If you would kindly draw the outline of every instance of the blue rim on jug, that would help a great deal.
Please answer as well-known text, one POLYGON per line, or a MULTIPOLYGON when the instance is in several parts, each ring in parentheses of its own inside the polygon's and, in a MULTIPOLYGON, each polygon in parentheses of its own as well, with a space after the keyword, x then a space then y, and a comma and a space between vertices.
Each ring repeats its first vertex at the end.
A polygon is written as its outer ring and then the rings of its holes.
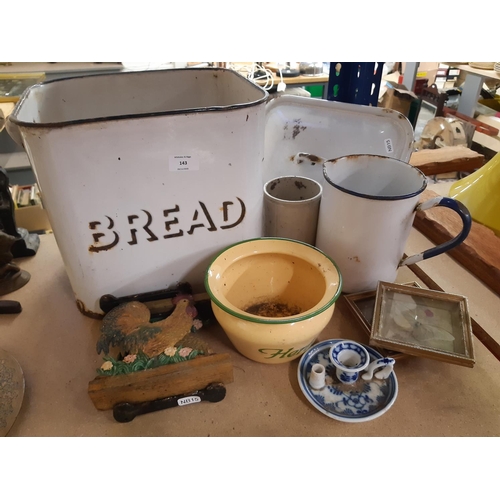
POLYGON ((408 163, 398 159, 381 155, 359 154, 348 155, 325 161, 323 165, 323 174, 326 181, 332 186, 339 190, 352 195, 368 199, 377 200, 398 200, 411 198, 423 192, 427 186, 427 180, 425 175, 417 168, 408 163), (327 170, 327 164, 332 165, 342 160, 354 160, 360 158, 373 158, 399 164, 404 168, 415 172, 421 179, 421 184, 419 188, 410 192, 398 195, 372 195, 352 190, 340 185, 332 180, 329 176, 327 170))

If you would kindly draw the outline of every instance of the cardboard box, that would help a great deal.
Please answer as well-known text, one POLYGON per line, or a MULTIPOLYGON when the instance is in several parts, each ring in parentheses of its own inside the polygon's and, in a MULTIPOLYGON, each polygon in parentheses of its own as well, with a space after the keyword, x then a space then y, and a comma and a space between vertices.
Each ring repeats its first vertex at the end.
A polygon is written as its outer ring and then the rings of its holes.
POLYGON ((15 218, 16 226, 23 228, 31 232, 52 231, 52 229, 46 212, 40 204, 31 206, 16 208, 14 216, 15 218))
POLYGON ((407 117, 409 117, 411 107, 414 100, 419 101, 418 97, 414 92, 408 91, 404 85, 391 82, 386 82, 386 88, 379 100, 379 107, 389 108, 400 112, 407 117))
MULTIPOLYGON (((427 78, 429 86, 435 83, 435 79, 437 74, 440 63, 436 62, 420 62, 419 65, 416 76, 422 78, 427 78)), ((406 66, 406 62, 401 62, 402 69, 402 73, 404 73, 406 66)))
POLYGON ((16 226, 19 228, 23 228, 31 232, 35 232, 52 231, 52 229, 46 212, 41 205, 36 185, 14 185, 11 189, 11 194, 15 209, 14 214, 16 226))

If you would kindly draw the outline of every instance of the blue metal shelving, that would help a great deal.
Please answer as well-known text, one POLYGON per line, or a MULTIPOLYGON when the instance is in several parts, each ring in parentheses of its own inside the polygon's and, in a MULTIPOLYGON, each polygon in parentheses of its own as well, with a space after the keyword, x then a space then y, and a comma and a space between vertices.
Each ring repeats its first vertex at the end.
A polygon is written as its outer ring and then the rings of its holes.
POLYGON ((333 101, 337 101, 356 104, 377 106, 380 85, 384 62, 330 62, 330 69, 328 86, 327 91, 327 99, 333 101))

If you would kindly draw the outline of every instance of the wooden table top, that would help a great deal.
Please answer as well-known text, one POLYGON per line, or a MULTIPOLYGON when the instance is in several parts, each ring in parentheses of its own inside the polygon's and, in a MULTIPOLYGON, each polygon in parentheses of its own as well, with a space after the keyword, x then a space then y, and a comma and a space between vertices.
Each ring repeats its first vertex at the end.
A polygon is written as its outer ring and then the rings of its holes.
MULTIPOLYGON (((500 373, 497 359, 475 338, 476 365, 473 369, 409 355, 396 363, 399 392, 394 406, 378 419, 354 425, 331 419, 316 410, 301 393, 297 378, 298 359, 287 364, 265 365, 239 355, 217 323, 199 332, 217 353, 230 353, 234 369, 234 382, 228 385, 225 399, 217 403, 203 403, 174 408, 143 415, 126 424, 119 424, 113 419, 112 411, 97 411, 87 393, 88 385, 103 362, 95 348, 101 321, 83 316, 76 308, 74 297, 54 236, 48 233, 41 236, 40 247, 36 256, 17 260, 20 267, 31 273, 31 280, 25 287, 1 298, 21 301, 24 310, 18 315, 0 315, 1 347, 16 357, 24 372, 27 387, 24 404, 8 435, 17 436, 500 436, 500 430, 500 373)), ((467 295, 472 316, 488 331, 497 330, 500 299, 447 255, 442 255, 423 262, 422 267, 445 291, 467 295)), ((333 318, 317 340, 348 338, 367 343, 367 338, 341 297, 337 303, 333 318)), ((413 228, 406 250, 411 255, 433 245, 413 228)), ((401 268, 396 282, 420 281, 408 268, 401 268)))

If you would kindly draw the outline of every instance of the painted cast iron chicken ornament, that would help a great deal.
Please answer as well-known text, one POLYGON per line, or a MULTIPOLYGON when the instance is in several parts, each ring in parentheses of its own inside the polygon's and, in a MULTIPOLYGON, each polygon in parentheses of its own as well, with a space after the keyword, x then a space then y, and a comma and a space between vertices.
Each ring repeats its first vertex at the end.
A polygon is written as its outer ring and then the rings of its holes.
MULTIPOLYGON (((96 408, 100 410, 112 409, 115 420, 119 422, 129 422, 139 415, 202 401, 217 402, 224 399, 226 392, 224 384, 234 381, 229 354, 214 354, 200 337, 198 330, 212 319, 204 314, 206 305, 202 300, 197 300, 198 311, 194 306, 194 298, 180 288, 169 294, 169 300, 174 292, 178 295, 170 300, 174 308, 165 319, 151 322, 150 308, 133 297, 122 297, 123 302, 114 307, 105 300, 100 301, 102 310, 107 312, 102 321, 97 347, 98 354, 104 352, 102 367, 98 368, 96 378, 90 382, 88 392, 96 408), (116 358, 109 354, 110 347, 120 347, 120 352, 116 358)), ((151 298, 154 293, 143 298, 153 310, 165 307, 166 302, 151 304, 158 301, 151 298)))
POLYGON ((152 323, 150 321, 151 313, 146 305, 138 301, 134 301, 121 304, 107 313, 103 319, 100 338, 97 343, 97 352, 108 354, 111 346, 119 346, 128 354, 137 354, 141 352, 151 358, 159 355, 169 349, 180 345, 206 351, 206 346, 198 339, 192 333, 201 327, 201 321, 196 319, 197 313, 192 297, 188 295, 180 295, 171 300, 175 307, 174 311, 166 319, 152 323))

